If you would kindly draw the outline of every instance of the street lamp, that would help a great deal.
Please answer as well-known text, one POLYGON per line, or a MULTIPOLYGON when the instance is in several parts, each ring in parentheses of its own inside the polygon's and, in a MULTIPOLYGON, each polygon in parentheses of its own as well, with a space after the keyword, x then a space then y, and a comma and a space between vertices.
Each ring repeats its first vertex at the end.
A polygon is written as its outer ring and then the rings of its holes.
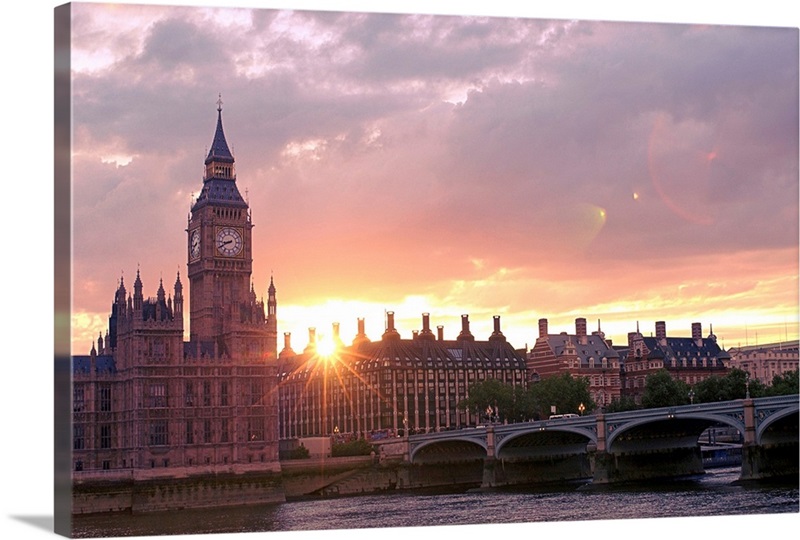
POLYGON ((581 402, 578 407, 579 412, 581 416, 582 416, 585 410, 585 405, 581 402))
POLYGON ((693 401, 695 394, 693 390, 694 389, 690 389, 688 396, 690 400, 690 404, 693 404, 693 401))
POLYGON ((750 393, 749 388, 750 376, 749 372, 745 372, 746 374, 746 392, 745 399, 750 399, 750 393))

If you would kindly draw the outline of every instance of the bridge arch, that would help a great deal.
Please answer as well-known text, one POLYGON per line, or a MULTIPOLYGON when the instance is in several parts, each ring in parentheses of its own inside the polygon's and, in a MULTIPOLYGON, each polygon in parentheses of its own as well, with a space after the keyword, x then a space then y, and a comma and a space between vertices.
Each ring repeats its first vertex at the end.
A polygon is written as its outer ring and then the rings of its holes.
POLYGON ((612 422, 609 426, 606 444, 608 451, 613 451, 615 441, 623 437, 630 436, 632 432, 651 426, 661 429, 671 426, 676 431, 683 429, 695 433, 698 437, 703 430, 713 425, 722 424, 732 427, 741 433, 745 431, 744 419, 741 413, 733 415, 729 414, 699 411, 674 411, 666 410, 656 414, 650 414, 644 417, 627 420, 618 424, 612 422))
POLYGON ((534 426, 530 428, 516 431, 508 434, 500 433, 496 434, 495 455, 499 458, 511 457, 520 453, 523 448, 529 450, 537 448, 540 453, 548 451, 565 450, 585 449, 587 444, 597 442, 596 431, 583 426, 574 426, 562 424, 554 426, 534 426))
POLYGON ((796 437, 798 421, 797 417, 800 413, 800 402, 797 402, 792 405, 773 411, 768 415, 761 419, 757 426, 755 436, 756 444, 762 444, 769 439, 773 438, 771 432, 781 424, 794 421, 793 425, 789 426, 796 437))
POLYGON ((487 443, 485 435, 483 437, 473 436, 454 437, 445 439, 435 439, 412 444, 409 449, 409 462, 414 463, 430 463, 445 462, 457 460, 484 459, 487 455, 487 443))

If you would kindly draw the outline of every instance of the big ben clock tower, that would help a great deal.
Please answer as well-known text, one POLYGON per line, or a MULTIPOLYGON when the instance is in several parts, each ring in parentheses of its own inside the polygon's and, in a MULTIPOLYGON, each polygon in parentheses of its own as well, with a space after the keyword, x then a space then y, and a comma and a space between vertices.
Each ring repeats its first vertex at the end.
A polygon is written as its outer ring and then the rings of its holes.
POLYGON ((252 233, 253 225, 248 204, 242 197, 236 185, 235 161, 226 141, 222 123, 222 102, 220 98, 217 109, 218 117, 213 142, 205 161, 202 190, 192 206, 187 228, 188 242, 188 275, 190 282, 190 341, 208 354, 258 358, 263 358, 275 354, 277 343, 275 314, 271 310, 268 319, 265 315, 263 302, 257 300, 251 280, 252 266, 252 233))

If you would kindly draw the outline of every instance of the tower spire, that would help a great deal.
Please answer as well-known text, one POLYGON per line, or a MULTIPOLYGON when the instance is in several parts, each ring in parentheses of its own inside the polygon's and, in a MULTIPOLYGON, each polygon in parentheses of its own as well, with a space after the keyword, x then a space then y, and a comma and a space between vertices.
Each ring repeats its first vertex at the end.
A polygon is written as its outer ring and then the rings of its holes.
POLYGON ((240 194, 236 184, 235 160, 229 148, 225 135, 222 122, 222 103, 221 94, 217 104, 218 118, 212 145, 204 162, 205 167, 203 179, 203 188, 192 204, 192 212, 208 204, 248 209, 247 204, 240 194))
POLYGON ((230 164, 234 163, 234 159, 226 140, 223 128, 221 113, 222 111, 221 93, 217 103, 218 119, 214 138, 208 155, 205 161, 206 166, 215 161, 230 164))

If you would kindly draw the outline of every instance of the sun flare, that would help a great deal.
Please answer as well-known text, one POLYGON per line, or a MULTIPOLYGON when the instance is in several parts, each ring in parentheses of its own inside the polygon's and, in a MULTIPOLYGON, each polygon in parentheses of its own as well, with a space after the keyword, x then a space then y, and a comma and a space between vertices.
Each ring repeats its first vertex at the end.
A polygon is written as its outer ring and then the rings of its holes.
POLYGON ((316 351, 318 355, 324 358, 331 357, 335 353, 336 349, 336 345, 333 339, 327 337, 323 337, 316 341, 316 351))

